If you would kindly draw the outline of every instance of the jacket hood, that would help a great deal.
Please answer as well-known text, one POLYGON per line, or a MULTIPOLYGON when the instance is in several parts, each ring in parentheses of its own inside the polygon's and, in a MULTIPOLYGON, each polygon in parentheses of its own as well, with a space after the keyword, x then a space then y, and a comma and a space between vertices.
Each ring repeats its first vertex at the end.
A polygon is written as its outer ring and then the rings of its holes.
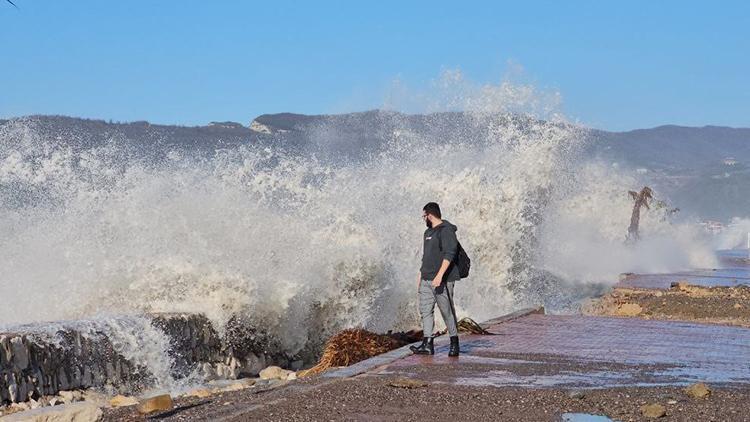
POLYGON ((457 230, 457 226, 451 223, 447 220, 443 219, 441 225, 435 228, 438 228, 444 225, 446 229, 454 230, 452 231, 456 232, 457 230))

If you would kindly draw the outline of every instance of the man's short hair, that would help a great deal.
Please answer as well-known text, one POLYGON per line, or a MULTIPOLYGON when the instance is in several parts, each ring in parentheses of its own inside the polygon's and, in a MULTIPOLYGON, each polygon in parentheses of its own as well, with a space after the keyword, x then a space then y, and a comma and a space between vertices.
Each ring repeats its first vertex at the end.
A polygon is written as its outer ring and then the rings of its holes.
POLYGON ((438 218, 441 218, 441 212, 438 203, 434 202, 429 202, 423 207, 423 211, 438 218))

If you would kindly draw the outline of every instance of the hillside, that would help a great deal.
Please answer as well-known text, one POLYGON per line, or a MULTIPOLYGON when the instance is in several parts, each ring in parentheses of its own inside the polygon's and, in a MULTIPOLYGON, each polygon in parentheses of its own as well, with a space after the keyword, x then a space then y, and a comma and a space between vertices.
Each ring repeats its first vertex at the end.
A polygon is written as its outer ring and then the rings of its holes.
MULTIPOLYGON (((447 142, 470 139, 487 139, 488 124, 468 114, 454 112, 414 115, 375 110, 363 112, 332 115, 306 115, 287 113, 261 115, 251 121, 248 126, 233 122, 215 122, 205 126, 178 126, 153 124, 146 122, 119 123, 59 116, 32 116, 0 121, 0 137, 8 138, 8 133, 21 127, 48 141, 64 143, 75 149, 86 149, 114 140, 134 147, 138 150, 188 150, 210 155, 217 149, 246 145, 261 145, 302 153, 357 161, 382 148, 389 142, 403 142, 418 138, 430 142, 447 142)), ((726 219, 736 215, 748 215, 750 204, 750 129, 712 126, 692 127, 667 125, 618 133, 590 129, 582 134, 588 138, 584 155, 641 175, 685 210, 709 218, 726 219)), ((494 123, 534 124, 533 119, 510 115, 499 117, 494 123)))

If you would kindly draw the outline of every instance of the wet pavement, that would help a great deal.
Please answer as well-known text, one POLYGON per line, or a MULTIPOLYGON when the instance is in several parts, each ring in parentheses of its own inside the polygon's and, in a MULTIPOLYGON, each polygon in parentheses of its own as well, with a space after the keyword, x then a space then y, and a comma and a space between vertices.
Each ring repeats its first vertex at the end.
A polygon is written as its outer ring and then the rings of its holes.
POLYGON ((716 252, 721 268, 703 269, 656 274, 627 274, 615 287, 650 289, 668 289, 674 282, 687 282, 688 284, 706 287, 733 287, 741 285, 750 286, 750 251, 746 249, 733 249, 729 250, 720 250, 716 252))
POLYGON ((366 376, 400 376, 419 379, 432 383, 445 383, 472 386, 513 386, 536 387, 596 388, 684 385, 698 381, 728 385, 750 385, 750 329, 724 326, 608 317, 547 315, 529 315, 511 321, 493 325, 488 329, 497 335, 462 335, 462 355, 457 359, 447 357, 447 345, 438 346, 435 357, 411 355, 369 371, 366 376))
MULTIPOLYGON (((316 421, 321 420, 412 420, 418 418, 434 420, 486 420, 594 422, 612 420, 642 420, 641 405, 657 402, 667 407, 667 420, 747 420, 747 398, 750 393, 750 328, 672 321, 580 315, 545 315, 531 308, 501 317, 483 324, 493 335, 461 335, 461 357, 448 359, 448 338, 436 338, 436 356, 415 356, 404 347, 347 367, 329 371, 317 377, 305 378, 270 391, 251 389, 229 392, 206 399, 187 398, 178 400, 179 409, 163 416, 163 420, 206 420, 229 421, 264 420, 316 421), (684 385, 705 381, 712 389, 710 399, 692 400, 685 395, 684 385)), ((669 288, 672 282, 679 281, 710 286, 750 284, 750 268, 737 252, 724 268, 655 275, 635 275, 623 280, 630 287, 669 288)), ((129 409, 113 409, 105 415, 105 420, 140 421, 143 417, 129 409)))
MULTIPOLYGON (((157 416, 163 421, 194 420, 238 421, 255 420, 301 421, 400 420, 426 419, 439 421, 476 420, 599 422, 609 420, 642 420, 640 406, 659 402, 667 408, 667 420, 746 420, 747 398, 750 391, 750 329, 726 326, 610 317, 545 315, 526 310, 494 321, 485 326, 496 335, 461 335, 462 356, 449 359, 446 337, 437 338, 436 356, 415 356, 402 349, 315 377, 304 378, 275 389, 248 389, 228 392, 207 398, 178 398, 178 409, 157 416), (698 381, 708 382, 712 390, 710 399, 693 400, 686 396, 683 386, 698 381)), ((119 422, 145 420, 132 408, 108 409, 104 419, 119 422)))

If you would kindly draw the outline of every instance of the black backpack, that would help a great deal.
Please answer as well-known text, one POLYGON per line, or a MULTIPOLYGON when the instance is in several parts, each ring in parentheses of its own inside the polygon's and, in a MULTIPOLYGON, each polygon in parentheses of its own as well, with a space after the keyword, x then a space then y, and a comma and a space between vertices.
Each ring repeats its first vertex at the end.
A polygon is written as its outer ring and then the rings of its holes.
MULTIPOLYGON (((457 256, 455 261, 454 261, 458 268, 459 272, 459 277, 463 279, 468 277, 470 271, 471 261, 469 257, 464 249, 461 244, 457 240, 457 256)), ((442 238, 440 235, 442 228, 438 230, 439 244, 439 248, 442 252, 442 238)))

